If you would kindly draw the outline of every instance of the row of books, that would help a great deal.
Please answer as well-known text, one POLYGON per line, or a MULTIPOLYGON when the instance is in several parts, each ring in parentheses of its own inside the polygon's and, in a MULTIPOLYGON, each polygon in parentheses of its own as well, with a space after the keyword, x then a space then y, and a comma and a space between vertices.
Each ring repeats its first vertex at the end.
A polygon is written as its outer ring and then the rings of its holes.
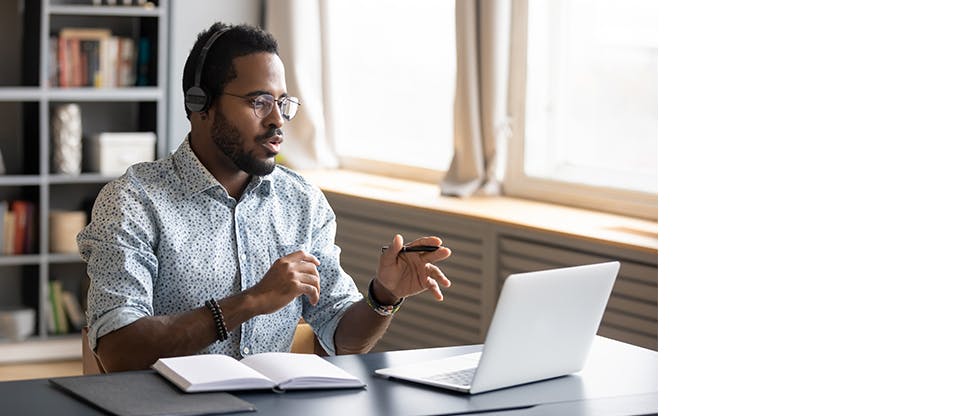
POLYGON ((50 84, 59 87, 128 87, 138 85, 149 85, 148 75, 151 45, 148 38, 142 38, 137 42, 132 38, 112 35, 110 29, 102 28, 63 28, 58 35, 50 38, 50 84))
POLYGON ((35 245, 37 236, 36 225, 36 205, 33 201, 19 200, 0 201, 0 210, 3 216, 3 220, 0 224, 0 255, 14 255, 27 254, 35 251, 35 245))
POLYGON ((48 297, 44 303, 45 315, 47 319, 48 334, 64 334, 74 332, 78 332, 85 326, 86 320, 80 303, 77 296, 72 292, 64 289, 61 281, 52 279, 49 283, 48 297))

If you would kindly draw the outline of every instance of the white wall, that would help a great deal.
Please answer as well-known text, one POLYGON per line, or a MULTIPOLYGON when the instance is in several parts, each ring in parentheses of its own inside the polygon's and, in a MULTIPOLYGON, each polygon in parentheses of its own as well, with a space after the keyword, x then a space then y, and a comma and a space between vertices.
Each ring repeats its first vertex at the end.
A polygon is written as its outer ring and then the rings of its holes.
POLYGON ((217 21, 233 24, 247 23, 259 26, 262 0, 170 0, 170 21, 169 37, 170 53, 168 68, 168 132, 169 136, 167 144, 169 151, 174 151, 191 128, 184 112, 182 86, 182 73, 184 64, 198 34, 217 21))

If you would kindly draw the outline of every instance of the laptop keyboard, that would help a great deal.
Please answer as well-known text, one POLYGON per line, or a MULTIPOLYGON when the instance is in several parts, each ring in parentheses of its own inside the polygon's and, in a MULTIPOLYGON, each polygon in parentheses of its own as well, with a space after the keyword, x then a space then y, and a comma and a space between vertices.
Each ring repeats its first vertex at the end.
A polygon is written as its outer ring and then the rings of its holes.
POLYGON ((434 381, 444 383, 462 386, 469 386, 475 374, 477 368, 475 367, 455 371, 436 374, 426 378, 434 381))

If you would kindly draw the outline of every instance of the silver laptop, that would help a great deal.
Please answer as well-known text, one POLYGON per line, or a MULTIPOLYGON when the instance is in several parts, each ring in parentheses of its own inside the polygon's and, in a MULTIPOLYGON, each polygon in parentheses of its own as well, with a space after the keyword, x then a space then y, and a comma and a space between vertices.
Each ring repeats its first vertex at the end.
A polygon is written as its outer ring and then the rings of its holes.
POLYGON ((582 370, 601 320, 620 266, 618 261, 510 275, 504 284, 481 352, 407 365, 376 370, 376 374, 383 377, 401 379, 471 394, 479 393, 565 375, 582 370))

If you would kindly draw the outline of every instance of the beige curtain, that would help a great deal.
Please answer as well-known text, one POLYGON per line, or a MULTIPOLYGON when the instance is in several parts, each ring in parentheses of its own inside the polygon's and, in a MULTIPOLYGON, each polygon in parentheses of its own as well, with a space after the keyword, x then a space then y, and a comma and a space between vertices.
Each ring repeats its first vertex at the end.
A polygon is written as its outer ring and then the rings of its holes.
POLYGON ((326 2, 319 0, 274 0, 266 6, 266 28, 278 41, 280 55, 285 66, 288 93, 300 99, 301 105, 297 116, 285 125, 285 142, 281 155, 286 165, 298 169, 311 169, 338 166, 338 161, 325 119, 325 102, 326 72, 322 62, 325 55, 325 20, 326 2))
POLYGON ((509 134, 508 95, 511 7, 509 0, 456 0, 457 81, 454 108, 454 155, 448 171, 440 184, 442 195, 464 196, 500 194, 509 134))

